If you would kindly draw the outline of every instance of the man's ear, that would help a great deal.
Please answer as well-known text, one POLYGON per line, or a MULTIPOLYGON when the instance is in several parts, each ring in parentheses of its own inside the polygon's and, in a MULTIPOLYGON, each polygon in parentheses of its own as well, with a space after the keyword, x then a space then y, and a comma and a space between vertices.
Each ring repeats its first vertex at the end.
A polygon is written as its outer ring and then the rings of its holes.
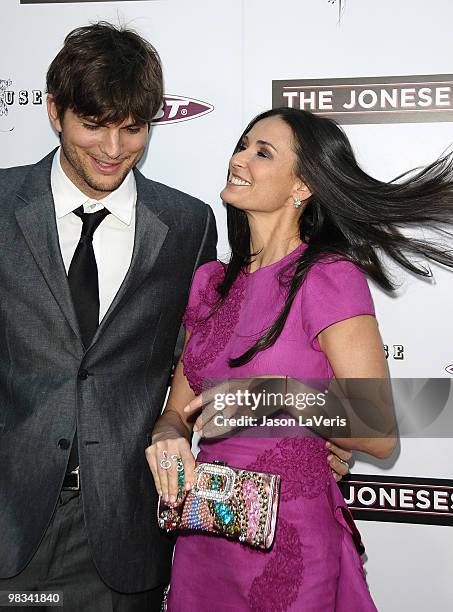
POLYGON ((47 110, 50 122, 56 131, 60 133, 62 132, 62 127, 57 108, 52 94, 48 94, 46 102, 47 106, 47 110))

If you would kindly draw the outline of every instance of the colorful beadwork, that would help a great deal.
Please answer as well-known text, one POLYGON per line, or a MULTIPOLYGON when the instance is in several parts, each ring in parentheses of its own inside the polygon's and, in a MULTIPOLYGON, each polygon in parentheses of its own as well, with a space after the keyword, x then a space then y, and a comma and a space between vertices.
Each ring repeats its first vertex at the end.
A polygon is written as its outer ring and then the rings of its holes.
POLYGON ((266 549, 272 544, 275 528, 280 479, 278 475, 231 468, 227 466, 214 463, 200 463, 195 470, 195 484, 191 492, 184 492, 182 498, 170 506, 159 501, 159 526, 169 531, 179 529, 200 530, 233 538, 255 547, 266 549))
POLYGON ((252 541, 255 537, 259 527, 260 506, 258 490, 253 480, 246 479, 243 484, 243 494, 246 504, 248 520, 247 531, 247 539, 252 541))

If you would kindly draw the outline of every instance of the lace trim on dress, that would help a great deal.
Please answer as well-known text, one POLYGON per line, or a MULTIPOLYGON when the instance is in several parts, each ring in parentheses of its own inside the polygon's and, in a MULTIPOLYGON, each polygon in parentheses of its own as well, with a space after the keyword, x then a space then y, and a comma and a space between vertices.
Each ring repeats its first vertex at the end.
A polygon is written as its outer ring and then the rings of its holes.
POLYGON ((301 496, 311 499, 318 496, 328 488, 330 477, 330 469, 326 459, 328 454, 322 439, 314 437, 295 437, 282 439, 272 448, 265 451, 251 464, 246 468, 256 471, 278 473, 281 477, 281 485, 280 498, 282 502, 292 500, 301 496))
POLYGON ((219 299, 217 287, 224 277, 224 268, 219 265, 209 278, 206 287, 199 289, 197 304, 187 307, 183 319, 183 323, 192 329, 193 338, 190 339, 183 356, 184 373, 188 380, 191 387, 196 394, 200 394, 205 386, 205 379, 198 374, 222 352, 232 336, 236 324, 239 318, 241 304, 245 289, 245 274, 240 274, 231 288, 225 300, 212 316, 208 316, 219 299), (200 351, 200 344, 205 344, 204 348, 200 351))
POLYGON ((303 548, 296 528, 292 524, 281 518, 278 523, 276 538, 277 547, 274 546, 275 553, 265 565, 261 574, 255 577, 249 590, 248 601, 250 610, 254 612, 285 612, 297 599, 299 588, 302 582, 304 569, 303 548))
MULTIPOLYGON (((251 470, 276 473, 281 475, 281 488, 280 493, 281 503, 302 497, 313 499, 325 491, 329 485, 330 469, 326 460, 327 452, 322 439, 314 437, 288 438, 279 440, 275 446, 261 453, 253 463, 246 467, 251 470)), ((262 573, 254 578, 249 590, 248 599, 251 610, 263 612, 272 611, 284 612, 296 601, 303 577, 303 546, 296 528, 282 518, 279 518, 274 546, 262 573)))

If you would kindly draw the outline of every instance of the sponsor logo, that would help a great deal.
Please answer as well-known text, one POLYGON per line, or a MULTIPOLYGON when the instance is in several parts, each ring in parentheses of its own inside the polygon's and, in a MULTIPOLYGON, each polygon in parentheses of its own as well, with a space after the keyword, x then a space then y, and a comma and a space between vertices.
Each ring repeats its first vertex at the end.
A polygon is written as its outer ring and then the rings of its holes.
POLYGON ((451 364, 447 366, 446 365, 445 369, 449 374, 453 375, 453 364, 451 364))
POLYGON ((6 97, 7 88, 13 84, 11 80, 0 79, 0 116, 8 116, 8 106, 6 102, 6 97))
POLYGON ((164 101, 160 110, 152 122, 153 125, 166 124, 180 122, 200 117, 213 111, 214 107, 209 103, 194 99, 182 96, 168 94, 164 96, 164 101))
POLYGON ((383 476, 350 474, 340 482, 340 487, 347 503, 354 517, 359 520, 414 523, 453 526, 453 480, 429 478, 417 478, 381 475, 383 476))
POLYGON ((421 75, 324 79, 272 80, 272 107, 284 106, 308 110, 317 114, 330 116, 341 124, 354 124, 453 121, 453 75, 444 74, 440 75, 421 75))
POLYGON ((8 125, 8 118, 10 107, 16 105, 20 106, 35 105, 41 106, 43 104, 44 92, 41 90, 17 90, 12 89, 13 81, 10 79, 0 79, 0 132, 8 132, 13 130, 14 126, 8 125))
POLYGON ((395 360, 405 360, 405 346, 398 344, 391 345, 383 344, 386 359, 391 358, 395 360))
MULTIPOLYGON (((164 101, 162 106, 152 123, 154 125, 173 123, 184 121, 200 117, 214 111, 214 106, 206 102, 187 97, 169 94, 164 96, 164 101)), ((12 84, 12 79, 0 79, 0 131, 12 131, 14 127, 7 127, 7 130, 3 129, 3 123, 2 119, 7 118, 10 107, 14 105, 24 106, 29 104, 36 105, 43 105, 44 93, 42 90, 22 90, 16 91, 11 88, 12 84)))

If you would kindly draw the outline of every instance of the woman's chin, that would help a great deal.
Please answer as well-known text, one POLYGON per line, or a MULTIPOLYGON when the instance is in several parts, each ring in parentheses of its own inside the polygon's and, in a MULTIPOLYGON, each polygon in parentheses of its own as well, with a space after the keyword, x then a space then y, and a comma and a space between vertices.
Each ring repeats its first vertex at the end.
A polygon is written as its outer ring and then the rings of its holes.
POLYGON ((225 204, 229 204, 235 208, 242 210, 248 209, 250 204, 252 204, 251 198, 246 198, 242 195, 240 198, 237 193, 235 193, 227 187, 220 193, 220 197, 225 204))
POLYGON ((228 188, 228 184, 227 186, 223 188, 223 189, 220 193, 220 197, 222 200, 222 201, 230 203, 229 202, 230 196, 232 196, 231 190, 228 188))

